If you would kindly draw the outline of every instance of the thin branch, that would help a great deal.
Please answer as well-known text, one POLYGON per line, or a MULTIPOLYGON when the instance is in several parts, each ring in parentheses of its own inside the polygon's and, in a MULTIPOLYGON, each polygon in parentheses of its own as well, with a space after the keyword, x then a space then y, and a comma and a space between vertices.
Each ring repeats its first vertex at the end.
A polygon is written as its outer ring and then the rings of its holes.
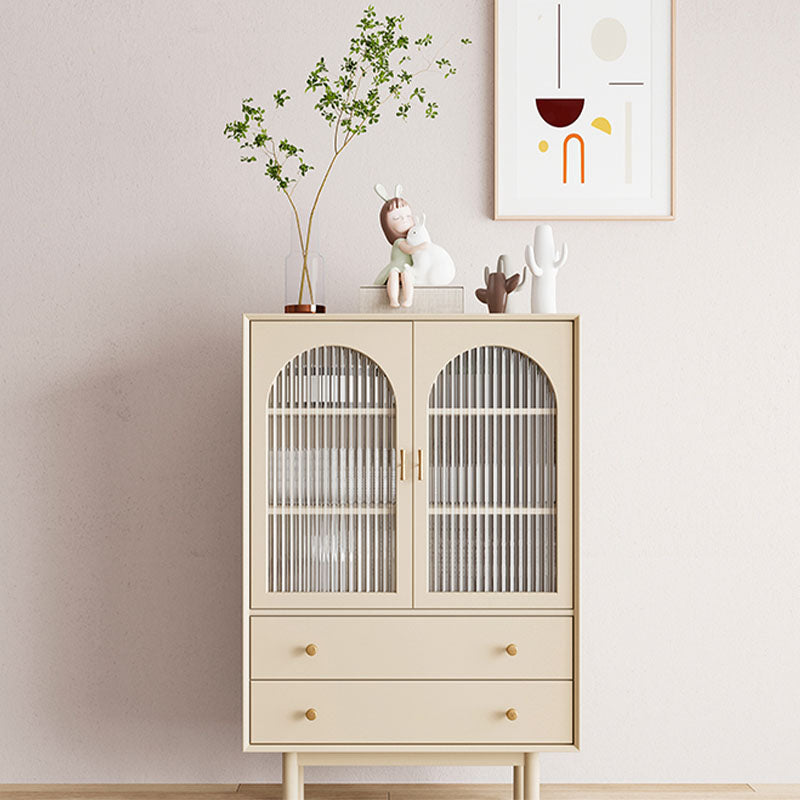
POLYGON ((344 103, 339 111, 336 122, 334 130, 334 138, 333 145, 334 153, 338 148, 338 133, 341 120, 344 109, 344 103))
POLYGON ((423 53, 423 48, 418 46, 417 48, 422 58, 429 64, 426 68, 414 74, 414 77, 419 74, 428 70, 433 66, 434 66, 438 56, 440 56, 443 50, 449 45, 453 38, 452 34, 445 42, 440 45, 433 55, 431 59, 428 59, 423 53))
MULTIPOLYGON (((289 202, 293 211, 303 259, 303 265, 301 275, 301 280, 298 304, 302 303, 303 288, 304 280, 308 285, 308 289, 311 303, 314 304, 313 291, 307 266, 308 250, 308 244, 310 241, 310 223, 305 241, 303 238, 302 227, 299 212, 290 192, 283 188, 281 190, 289 202)), ((295 187, 299 181, 295 181, 295 187)))
MULTIPOLYGON (((307 266, 308 244, 310 233, 310 225, 306 240, 304 241, 299 212, 290 192, 285 188, 281 187, 281 190, 289 202, 291 206, 295 220, 296 227, 303 257, 303 266, 301 276, 300 292, 298 300, 298 304, 302 301, 303 287, 304 282, 307 282, 310 298, 313 305, 313 291, 307 266)), ((277 162, 277 154, 275 148, 274 140, 270 140, 273 157, 277 162)), ((295 180, 292 192, 299 182, 295 180)))
POLYGON ((347 145, 351 139, 347 139, 339 150, 335 152, 324 175, 315 197, 309 216, 306 239, 307 243, 310 241, 310 232, 316 208, 322 192, 326 184, 328 177, 335 162, 339 155, 347 145))
MULTIPOLYGON (((358 95, 359 90, 362 79, 365 73, 362 69, 357 80, 354 93, 353 94, 351 102, 354 103, 358 95)), ((353 111, 351 107, 350 115, 348 119, 348 126, 352 126, 353 115, 353 111)), ((345 143, 341 146, 344 147, 352 137, 348 137, 346 134, 345 139, 345 143)), ((363 62, 363 58, 359 65, 363 62)))
MULTIPOLYGON (((354 89, 350 88, 347 93, 340 109, 337 119, 334 134, 334 151, 338 151, 338 135, 341 119, 344 112, 344 107, 351 101, 350 94, 354 89)), ((353 94, 352 101, 357 97, 358 91, 360 85, 361 77, 363 77, 363 69, 355 86, 355 93, 353 94)), ((356 69, 361 68, 364 62, 363 57, 356 66, 356 69)))
POLYGON ((294 215, 298 234, 302 251, 305 253, 307 249, 304 242, 299 214, 297 207, 290 193, 285 188, 281 190, 286 196, 292 208, 294 215))
MULTIPOLYGON (((411 74, 411 78, 412 80, 420 75, 430 71, 435 65, 435 61, 431 61, 427 66, 411 74)), ((396 96, 390 93, 383 99, 379 102, 376 108, 379 109, 388 101, 393 100, 401 101, 403 100, 402 96, 396 96)), ((342 148, 352 140, 356 136, 355 132, 351 130, 348 133, 342 148)), ((362 117, 357 119, 363 121, 367 118, 362 117)), ((349 121, 352 122, 352 113, 349 121)), ((407 90, 410 86, 410 82, 407 86, 407 90)))
MULTIPOLYGON (((298 210, 289 192, 288 193, 285 188, 281 190, 287 198, 293 210, 295 219, 296 227, 300 241, 303 258, 303 264, 301 276, 300 290, 298 300, 298 305, 302 303, 303 289, 303 283, 307 281, 309 293, 311 303, 314 304, 313 289, 311 283, 307 265, 308 247, 304 244, 300 219, 298 210)), ((308 235, 310 236, 310 225, 308 235)))

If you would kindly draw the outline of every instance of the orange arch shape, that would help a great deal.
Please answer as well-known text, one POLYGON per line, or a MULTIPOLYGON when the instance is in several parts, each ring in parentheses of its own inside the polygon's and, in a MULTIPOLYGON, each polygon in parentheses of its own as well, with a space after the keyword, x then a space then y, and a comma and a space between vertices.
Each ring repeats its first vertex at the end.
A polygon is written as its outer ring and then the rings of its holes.
POLYGON ((573 133, 564 138, 563 149, 563 183, 567 184, 568 150, 568 144, 570 140, 575 139, 579 140, 580 146, 581 170, 581 184, 585 183, 585 143, 582 137, 578 133, 573 133))

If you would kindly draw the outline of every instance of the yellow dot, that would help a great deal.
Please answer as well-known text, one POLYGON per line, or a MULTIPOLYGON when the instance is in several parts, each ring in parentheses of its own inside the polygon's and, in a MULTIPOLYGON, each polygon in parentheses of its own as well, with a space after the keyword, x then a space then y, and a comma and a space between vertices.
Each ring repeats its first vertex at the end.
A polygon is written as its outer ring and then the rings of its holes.
POLYGON ((547 151, 549 149, 549 145, 547 141, 545 140, 541 140, 538 146, 539 150, 543 153, 547 151))

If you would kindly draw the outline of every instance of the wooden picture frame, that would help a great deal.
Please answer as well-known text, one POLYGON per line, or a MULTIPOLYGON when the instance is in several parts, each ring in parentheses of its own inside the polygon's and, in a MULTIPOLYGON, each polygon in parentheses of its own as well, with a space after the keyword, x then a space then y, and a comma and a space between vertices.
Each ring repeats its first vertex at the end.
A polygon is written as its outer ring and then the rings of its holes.
POLYGON ((676 6, 672 0, 494 0, 494 220, 673 220, 675 216, 675 49, 676 6))

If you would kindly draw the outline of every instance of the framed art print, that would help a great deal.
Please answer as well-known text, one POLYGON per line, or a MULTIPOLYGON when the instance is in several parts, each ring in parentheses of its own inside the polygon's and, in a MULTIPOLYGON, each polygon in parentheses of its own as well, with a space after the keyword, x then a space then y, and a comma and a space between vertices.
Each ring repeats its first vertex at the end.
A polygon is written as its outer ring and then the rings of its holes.
POLYGON ((495 219, 674 219, 674 0, 495 0, 495 219))

